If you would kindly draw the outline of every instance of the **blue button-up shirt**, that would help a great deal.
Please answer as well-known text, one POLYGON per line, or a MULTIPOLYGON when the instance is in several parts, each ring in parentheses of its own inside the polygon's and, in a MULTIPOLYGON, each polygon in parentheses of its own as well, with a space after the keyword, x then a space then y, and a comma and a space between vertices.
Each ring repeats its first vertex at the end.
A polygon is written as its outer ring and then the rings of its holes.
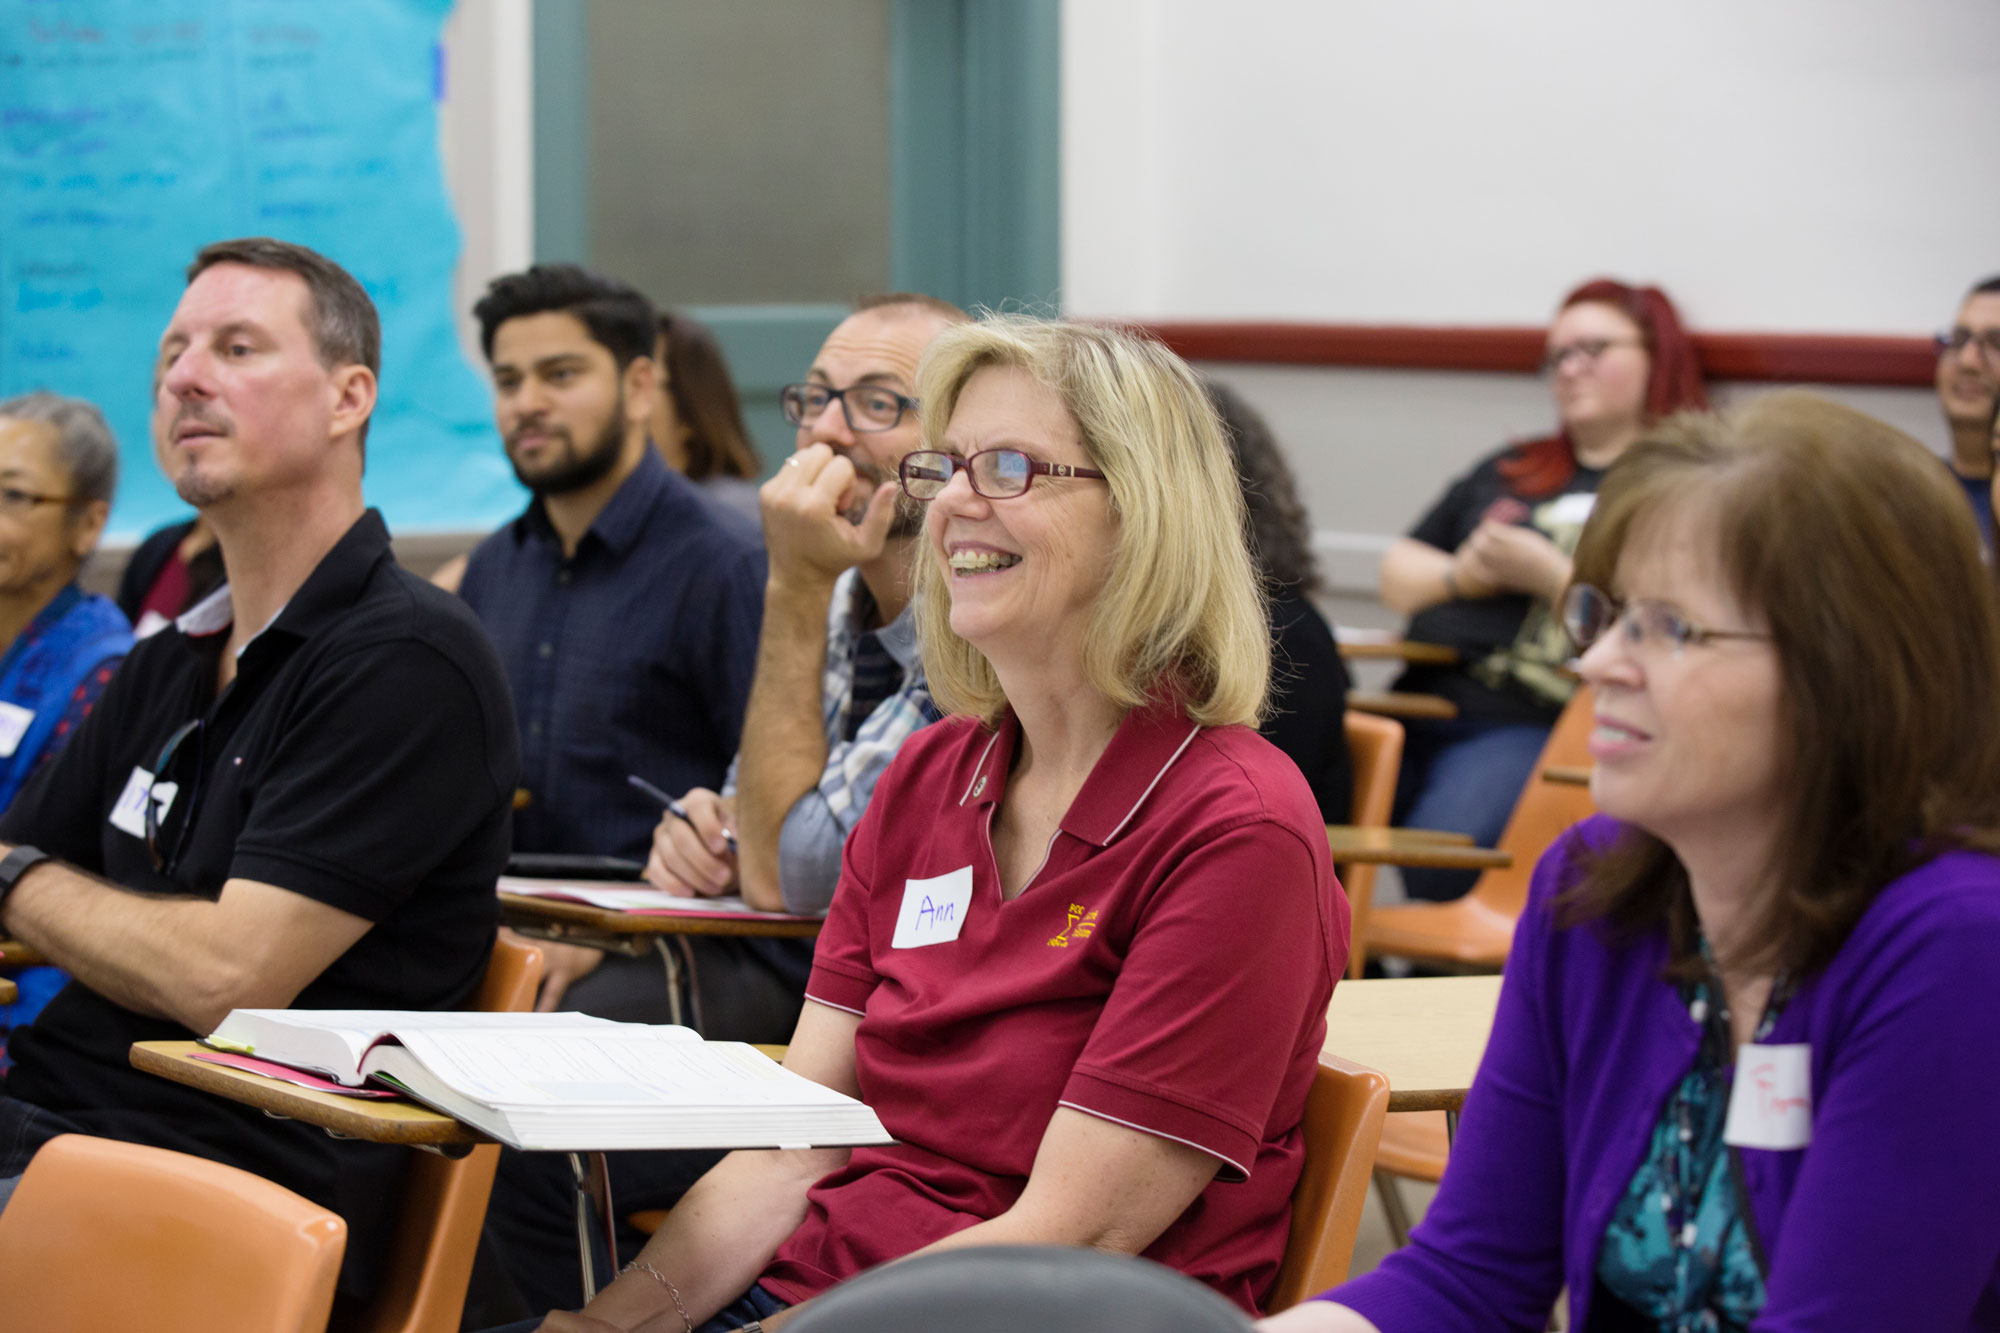
POLYGON ((494 640, 512 688, 522 747, 522 779, 530 801, 514 818, 514 845, 518 851, 596 853, 644 859, 662 809, 625 781, 633 773, 675 794, 698 785, 719 789, 737 745, 753 674, 766 574, 765 554, 756 528, 710 501, 649 450, 567 558, 538 498, 525 513, 484 540, 472 555, 460 589, 494 640))

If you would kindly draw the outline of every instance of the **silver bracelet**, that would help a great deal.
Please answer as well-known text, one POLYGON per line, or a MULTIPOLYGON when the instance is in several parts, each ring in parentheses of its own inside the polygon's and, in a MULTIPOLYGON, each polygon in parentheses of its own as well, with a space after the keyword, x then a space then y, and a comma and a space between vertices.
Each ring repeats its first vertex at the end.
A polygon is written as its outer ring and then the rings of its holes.
POLYGON ((645 1274, 664 1287, 669 1293, 675 1308, 683 1320, 686 1333, 693 1333, 694 1327, 676 1287, 658 1268, 641 1259, 636 1259, 621 1269, 621 1276, 637 1271, 645 1274))

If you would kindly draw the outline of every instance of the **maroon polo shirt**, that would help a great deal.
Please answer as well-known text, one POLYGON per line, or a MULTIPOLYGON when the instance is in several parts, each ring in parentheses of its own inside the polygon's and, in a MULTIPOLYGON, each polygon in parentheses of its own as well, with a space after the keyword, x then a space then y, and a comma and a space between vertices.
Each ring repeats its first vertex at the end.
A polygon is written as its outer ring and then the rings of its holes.
POLYGON ((1282 1259, 1302 1153, 1300 1121, 1324 1037, 1326 1008, 1347 956, 1349 917, 1311 791, 1291 761, 1247 727, 1201 728, 1165 702, 1128 715, 1062 821, 1043 866, 1016 900, 1004 901, 988 833, 1017 751, 1018 725, 1010 713, 995 732, 956 717, 914 734, 885 775, 850 841, 807 991, 812 1000, 862 1015, 855 1047, 860 1090, 898 1144, 855 1150, 849 1164, 812 1187, 806 1218, 763 1275, 764 1286, 791 1303, 1008 1210, 1021 1193, 1050 1119, 1059 1104, 1199 1148, 1220 1160, 1218 1176, 1145 1254, 1202 1280, 1254 1314, 1282 1259), (894 947, 906 892, 925 940, 956 930, 956 939, 894 947), (970 893, 952 898, 969 867, 970 893))

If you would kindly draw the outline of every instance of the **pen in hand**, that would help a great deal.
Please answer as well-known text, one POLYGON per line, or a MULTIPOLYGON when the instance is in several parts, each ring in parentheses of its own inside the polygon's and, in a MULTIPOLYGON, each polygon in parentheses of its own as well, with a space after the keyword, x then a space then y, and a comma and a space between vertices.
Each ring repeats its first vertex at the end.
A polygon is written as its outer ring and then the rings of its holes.
MULTIPOLYGON (((629 785, 663 804, 667 812, 694 827, 691 817, 685 806, 676 798, 657 786, 636 775, 628 775, 627 780, 629 785)), ((737 851, 737 840, 733 830, 723 829, 723 835, 732 854, 737 851)))

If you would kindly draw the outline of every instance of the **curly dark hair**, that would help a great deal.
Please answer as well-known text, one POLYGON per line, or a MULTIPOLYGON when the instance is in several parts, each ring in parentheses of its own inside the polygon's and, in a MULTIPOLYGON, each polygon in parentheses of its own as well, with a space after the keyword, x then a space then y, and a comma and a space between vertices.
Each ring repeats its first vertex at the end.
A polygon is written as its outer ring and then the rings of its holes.
POLYGON ((1312 551, 1310 518, 1298 496, 1295 479, 1264 418, 1237 393, 1220 382, 1203 377, 1208 396, 1224 428, 1246 504, 1246 540, 1261 575, 1268 584, 1310 595, 1320 588, 1320 572, 1312 551))

